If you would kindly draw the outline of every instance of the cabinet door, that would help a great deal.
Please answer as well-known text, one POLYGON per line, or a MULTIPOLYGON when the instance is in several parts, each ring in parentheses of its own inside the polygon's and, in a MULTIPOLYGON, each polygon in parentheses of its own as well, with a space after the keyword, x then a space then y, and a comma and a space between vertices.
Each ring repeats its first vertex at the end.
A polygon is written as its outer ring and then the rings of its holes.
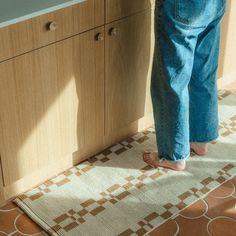
POLYGON ((129 15, 133 14, 151 7, 154 1, 155 0, 106 0, 106 23, 109 23, 115 20, 117 20, 129 15))
POLYGON ((115 22, 106 26, 106 38, 105 61, 105 124, 106 124, 105 133, 113 133, 135 121, 145 116, 145 114, 150 107, 147 108, 147 98, 150 102, 150 87, 150 75, 152 52, 151 10, 147 10, 145 11, 115 22))
POLYGON ((103 86, 104 82, 104 64, 103 60, 104 56, 104 41, 95 41, 95 35, 99 32, 104 33, 104 26, 82 34, 45 47, 4 62, 0 64, 0 146, 4 179, 4 183, 7 185, 31 173, 35 170, 42 170, 46 165, 56 162, 74 152, 79 150, 82 155, 95 151, 101 143, 103 133, 104 115, 104 90, 103 86))

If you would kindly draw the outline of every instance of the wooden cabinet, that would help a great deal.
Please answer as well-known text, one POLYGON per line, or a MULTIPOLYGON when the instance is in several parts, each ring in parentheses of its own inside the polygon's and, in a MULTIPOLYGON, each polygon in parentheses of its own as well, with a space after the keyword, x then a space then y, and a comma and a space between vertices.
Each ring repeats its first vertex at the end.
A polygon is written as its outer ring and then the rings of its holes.
POLYGON ((149 8, 151 7, 154 1, 155 0, 106 0, 106 14, 105 12, 106 19, 106 23, 110 23, 111 22, 122 18, 133 14, 149 8))
MULTIPOLYGON (((123 138, 122 134, 131 135, 139 130, 133 125, 151 113, 150 84, 150 77, 152 62, 153 43, 152 32, 152 12, 150 7, 153 0, 88 0, 75 5, 0 29, 0 151, 1 159, 0 166, 0 203, 24 191, 99 152, 123 138), (56 29, 48 30, 49 22, 56 22, 56 29)), ((146 122, 144 128, 152 123, 146 122)))
POLYGON ((0 146, 4 179, 5 184, 8 185, 21 178, 52 163, 57 162, 68 154, 78 151, 84 155, 90 155, 99 149, 101 149, 102 143, 104 119, 104 64, 103 60, 104 56, 104 40, 98 41, 95 37, 97 33, 104 34, 104 26, 42 48, 4 62, 0 64, 0 109, 1 125, 0 146))
POLYGON ((106 96, 105 111, 105 133, 110 135, 115 134, 122 128, 127 126, 133 122, 145 116, 147 107, 146 104, 147 92, 149 95, 149 89, 150 75, 149 77, 150 68, 152 43, 151 32, 151 10, 149 9, 142 12, 118 21, 106 25, 105 31, 108 36, 106 37, 105 56, 105 92, 106 96))

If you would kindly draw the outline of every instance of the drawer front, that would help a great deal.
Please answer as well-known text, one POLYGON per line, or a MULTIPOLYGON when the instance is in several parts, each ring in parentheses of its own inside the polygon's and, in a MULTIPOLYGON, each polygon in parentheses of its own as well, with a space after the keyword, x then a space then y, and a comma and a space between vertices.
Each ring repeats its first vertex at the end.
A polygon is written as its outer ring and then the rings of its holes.
POLYGON ((0 29, 0 61, 2 61, 35 49, 66 38, 71 36, 93 28, 98 26, 104 24, 104 12, 101 10, 104 9, 104 1, 100 0, 87 0, 87 1, 46 14, 18 23, 0 29))
POLYGON ((138 12, 149 8, 151 7, 155 0, 110 0, 106 0, 106 23, 109 23, 115 20, 121 19, 121 18, 138 12))

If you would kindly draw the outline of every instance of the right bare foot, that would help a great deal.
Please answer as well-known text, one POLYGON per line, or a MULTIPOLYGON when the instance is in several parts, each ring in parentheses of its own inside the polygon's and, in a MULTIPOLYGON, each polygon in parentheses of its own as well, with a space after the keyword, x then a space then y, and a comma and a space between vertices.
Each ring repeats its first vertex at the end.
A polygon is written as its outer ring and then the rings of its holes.
POLYGON ((161 160, 158 158, 158 154, 157 151, 146 151, 144 152, 143 153, 143 158, 144 162, 145 162, 151 166, 155 168, 160 167, 161 167, 174 170, 176 171, 180 171, 184 170, 186 165, 185 160, 181 161, 176 161, 176 162, 165 160, 161 160))
POLYGON ((195 153, 200 156, 202 156, 207 155, 208 149, 208 143, 204 142, 206 143, 202 142, 191 142, 190 145, 190 149, 195 153))

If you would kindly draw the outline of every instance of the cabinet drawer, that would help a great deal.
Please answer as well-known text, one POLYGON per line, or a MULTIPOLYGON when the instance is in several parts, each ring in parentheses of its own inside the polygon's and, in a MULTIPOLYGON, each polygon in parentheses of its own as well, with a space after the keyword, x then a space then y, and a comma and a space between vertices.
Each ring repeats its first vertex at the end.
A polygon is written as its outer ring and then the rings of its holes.
POLYGON ((98 0, 88 0, 78 4, 55 11, 51 13, 46 14, 18 23, 0 29, 0 61, 2 61, 46 45, 71 36, 87 30, 91 29, 104 23, 104 13, 102 9, 104 9, 104 1, 98 0))
POLYGON ((124 17, 149 8, 153 5, 155 0, 110 0, 106 0, 106 23, 113 22, 111 21, 117 20, 124 17))

